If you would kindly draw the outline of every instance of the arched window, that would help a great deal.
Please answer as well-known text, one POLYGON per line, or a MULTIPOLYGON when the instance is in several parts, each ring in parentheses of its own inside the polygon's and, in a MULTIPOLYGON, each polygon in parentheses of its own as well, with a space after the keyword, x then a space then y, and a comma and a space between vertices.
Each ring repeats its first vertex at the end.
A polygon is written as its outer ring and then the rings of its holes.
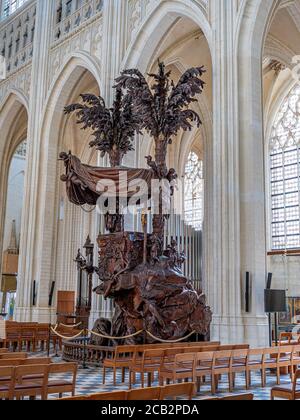
POLYGON ((203 205, 204 183, 203 170, 203 162, 198 156, 195 152, 191 152, 188 157, 188 161, 185 168, 184 202, 185 204, 185 222, 196 230, 202 230, 203 216, 204 212, 203 205))
POLYGON ((272 130, 270 145, 270 169, 272 226, 271 230, 272 236, 272 246, 273 250, 280 250, 300 248, 300 219, 299 215, 300 205, 300 86, 296 85, 291 91, 285 100, 276 117, 272 130))

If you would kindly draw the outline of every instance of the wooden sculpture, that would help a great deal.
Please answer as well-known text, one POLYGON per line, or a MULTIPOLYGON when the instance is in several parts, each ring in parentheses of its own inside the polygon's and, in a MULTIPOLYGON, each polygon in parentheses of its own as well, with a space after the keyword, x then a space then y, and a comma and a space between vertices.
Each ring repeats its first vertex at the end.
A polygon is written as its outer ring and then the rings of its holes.
MULTIPOLYGON (((168 146, 179 130, 191 130, 194 123, 198 126, 202 123, 197 113, 189 108, 193 102, 197 102, 196 95, 201 94, 205 85, 201 78, 204 72, 203 67, 189 69, 181 78, 176 86, 171 79, 171 73, 167 72, 163 63, 159 63, 159 70, 157 74, 150 74, 148 78, 155 79, 151 86, 138 70, 125 70, 116 81, 116 98, 113 109, 107 109, 103 99, 90 95, 82 95, 83 104, 75 104, 66 108, 66 113, 77 111, 78 123, 93 129, 95 138, 91 145, 101 151, 103 156, 108 153, 112 168, 96 168, 81 164, 79 159, 71 154, 62 153, 60 157, 65 162, 66 174, 61 177, 67 185, 67 191, 70 201, 77 205, 89 204, 95 206, 101 194, 97 189, 97 181, 106 178, 116 182, 117 198, 120 198, 122 188, 118 180, 120 171, 126 171, 128 183, 137 178, 144 180, 148 186, 148 195, 144 198, 145 203, 152 195, 151 186, 152 180, 163 180, 174 181, 177 176, 175 170, 167 168, 166 159, 168 146), (150 156, 146 157, 149 169, 133 169, 121 167, 122 157, 133 148, 132 144, 135 133, 146 131, 153 137, 155 144, 155 160, 150 156)), ((147 215, 143 215, 144 233, 124 232, 123 217, 118 209, 118 215, 106 215, 106 226, 109 233, 98 237, 99 253, 99 263, 95 269, 101 282, 94 292, 114 301, 115 313, 112 322, 102 319, 98 320, 95 325, 95 332, 115 337, 123 337, 133 335, 140 330, 144 330, 144 334, 125 339, 124 343, 152 343, 157 339, 169 341, 183 338, 194 332, 204 337, 209 333, 212 316, 210 308, 206 306, 206 297, 197 293, 192 284, 181 272, 186 257, 177 250, 177 244, 174 240, 163 250, 165 218, 162 208, 162 189, 160 187, 158 213, 153 216, 153 234, 147 234, 147 215)), ((102 345, 108 341, 94 336, 92 340, 94 344, 102 345)))

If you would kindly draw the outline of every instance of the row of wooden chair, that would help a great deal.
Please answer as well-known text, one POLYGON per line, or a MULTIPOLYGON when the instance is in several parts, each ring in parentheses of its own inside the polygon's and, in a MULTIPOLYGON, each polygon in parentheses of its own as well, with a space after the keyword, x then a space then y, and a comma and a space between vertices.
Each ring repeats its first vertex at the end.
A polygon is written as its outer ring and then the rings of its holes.
POLYGON ((98 401, 119 401, 117 400, 126 401, 145 401, 158 400, 162 401, 168 399, 175 399, 179 398, 187 400, 192 400, 195 395, 195 383, 186 383, 184 384, 180 384, 170 385, 162 387, 151 387, 142 389, 138 389, 127 391, 117 391, 109 393, 102 393, 85 396, 81 396, 69 397, 61 400, 65 400, 98 401))
POLYGON ((49 324, 25 323, 19 323, 9 322, 6 326, 6 338, 1 340, 0 341, 0 347, 5 348, 11 349, 14 351, 18 350, 20 352, 25 348, 28 352, 30 351, 35 352, 39 345, 42 352, 46 348, 48 349, 50 342, 49 324))
MULTIPOLYGON (((262 388, 266 386, 266 374, 267 370, 275 370, 277 375, 277 384, 280 385, 281 375, 281 368, 286 367, 290 369, 291 377, 293 380, 295 370, 300 364, 300 345, 281 348, 273 348, 241 350, 210 352, 183 354, 176 355, 173 363, 157 366, 157 370, 159 374, 160 385, 171 382, 175 383, 180 380, 190 381, 198 383, 198 391, 203 380, 210 376, 211 380, 211 392, 215 395, 218 385, 219 378, 223 375, 228 375, 229 390, 231 393, 235 385, 235 374, 244 372, 246 381, 246 389, 249 389, 251 385, 251 373, 254 371, 261 371, 262 388)), ((149 368, 153 374, 153 359, 149 360, 149 368)), ((158 354, 151 353, 152 358, 158 357, 158 354)), ((147 372, 148 368, 146 364, 143 369, 147 372)), ((136 368, 132 367, 131 372, 136 372, 136 368)))
MULTIPOLYGON (((63 339, 52 332, 49 324, 27 323, 10 322, 6 322, 6 339, 0 339, 0 348, 7 348, 11 350, 20 352, 24 349, 29 352, 35 352, 38 350, 44 351, 46 347, 48 352, 52 343, 55 350, 59 349, 62 350, 62 345, 63 339)), ((80 331, 60 325, 56 328, 58 333, 64 336, 71 337, 77 334, 80 331)))
MULTIPOLYGON (((182 343, 170 346, 166 344, 156 345, 126 346, 117 346, 111 358, 105 358, 103 362, 103 383, 105 386, 106 380, 106 373, 107 369, 113 369, 113 384, 116 385, 117 375, 118 368, 122 370, 122 383, 125 383, 125 378, 126 370, 128 370, 135 364, 142 362, 145 358, 145 354, 149 351, 169 351, 174 354, 187 353, 192 352, 197 353, 203 351, 234 350, 232 349, 249 349, 249 345, 244 344, 238 345, 221 346, 219 342, 213 342, 209 343, 182 343)), ((151 383, 149 380, 148 386, 151 387, 151 383)))
POLYGON ((4 399, 8 400, 19 399, 27 397, 33 399, 39 397, 43 400, 47 400, 49 395, 58 393, 61 398, 64 393, 70 393, 74 396, 75 395, 77 371, 77 364, 72 363, 54 364, 39 364, 38 359, 34 365, 25 364, 8 366, 0 366, 0 399, 4 399), (70 375, 70 380, 55 380, 55 375, 67 374, 70 375))

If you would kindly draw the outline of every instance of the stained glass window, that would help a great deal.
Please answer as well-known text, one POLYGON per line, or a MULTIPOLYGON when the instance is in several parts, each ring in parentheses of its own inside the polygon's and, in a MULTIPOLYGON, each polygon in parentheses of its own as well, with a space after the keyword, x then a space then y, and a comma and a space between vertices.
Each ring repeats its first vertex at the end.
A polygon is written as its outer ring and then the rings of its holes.
POLYGON ((196 230, 202 230, 203 218, 204 211, 203 207, 204 189, 204 185, 203 162, 198 156, 195 152, 191 152, 188 157, 188 161, 185 168, 185 182, 184 186, 185 202, 185 222, 196 230))
POLYGON ((300 219, 299 215, 300 207, 300 85, 296 85, 289 94, 282 105, 276 117, 272 130, 270 145, 270 179, 272 223, 271 231, 272 237, 272 248, 275 250, 280 250, 300 248, 300 219))
POLYGON ((7 18, 9 16, 13 13, 27 1, 28 0, 3 0, 2 3, 1 17, 3 18, 7 18))
POLYGON ((17 148, 15 152, 15 156, 24 157, 26 157, 27 147, 27 142, 25 141, 23 141, 17 148))

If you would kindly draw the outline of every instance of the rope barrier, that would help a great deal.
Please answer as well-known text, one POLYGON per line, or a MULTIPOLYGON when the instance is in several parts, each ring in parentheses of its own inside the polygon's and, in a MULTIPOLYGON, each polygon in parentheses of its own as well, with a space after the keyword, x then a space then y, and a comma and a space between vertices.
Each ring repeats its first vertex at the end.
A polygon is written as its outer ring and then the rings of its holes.
POLYGON ((61 334, 56 331, 57 327, 56 328, 55 330, 52 326, 51 328, 51 331, 56 335, 61 338, 68 341, 71 340, 75 339, 81 336, 85 331, 86 330, 79 331, 81 332, 76 335, 72 337, 68 337, 61 334))
POLYGON ((76 328, 80 326, 81 324, 82 326, 82 322, 79 323, 75 325, 67 325, 60 323, 59 326, 61 326, 65 328, 75 329, 76 328))
POLYGON ((91 334, 92 334, 101 338, 112 340, 122 340, 132 338, 137 336, 144 332, 145 331, 141 330, 131 335, 130 335, 123 337, 118 337, 106 336, 102 334, 94 332, 95 331, 87 331, 91 334))
POLYGON ((141 330, 131 335, 130 335, 123 337, 116 337, 108 336, 98 333, 89 330, 88 333, 92 334, 101 338, 112 340, 122 340, 132 338, 141 334, 145 332, 153 339, 157 341, 162 343, 166 343, 175 344, 186 340, 196 333, 196 331, 191 332, 190 334, 185 337, 182 338, 177 340, 164 340, 154 336, 153 334, 148 331, 141 330))
POLYGON ((189 335, 183 338, 176 340, 163 340, 159 338, 158 338, 153 335, 148 331, 145 332, 153 339, 158 341, 162 343, 166 343, 175 344, 183 341, 188 339, 189 338, 193 335, 196 334, 196 331, 191 332, 189 335))

